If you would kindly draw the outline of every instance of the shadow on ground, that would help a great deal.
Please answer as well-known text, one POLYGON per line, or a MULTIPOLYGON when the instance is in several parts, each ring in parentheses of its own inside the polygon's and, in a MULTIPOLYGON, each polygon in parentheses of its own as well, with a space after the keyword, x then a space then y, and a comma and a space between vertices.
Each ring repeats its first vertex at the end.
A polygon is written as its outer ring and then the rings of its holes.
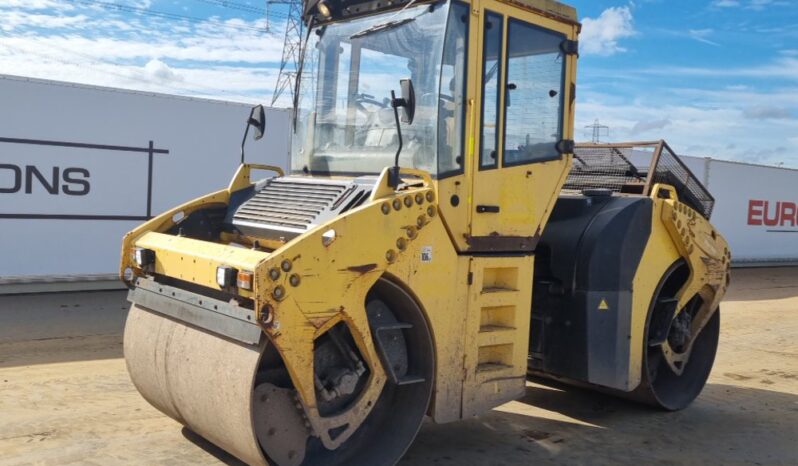
POLYGON ((426 424, 400 464, 437 465, 598 464, 699 464, 762 463, 779 464, 798 464, 798 395, 720 384, 708 384, 699 399, 684 411, 670 413, 598 393, 577 389, 562 390, 535 385, 527 387, 526 396, 511 405, 513 413, 496 410, 480 418, 444 425, 426 424))
MULTIPOLYGON (((528 386, 521 400, 479 418, 442 425, 427 422, 400 464, 405 465, 454 465, 603 464, 797 464, 798 455, 794 440, 798 437, 798 396, 772 391, 719 384, 708 384, 700 398, 689 408, 680 412, 670 413, 602 394, 579 389, 559 389, 535 385, 528 386)), ((241 462, 185 427, 182 432, 184 437, 225 464, 239 466, 241 462)))
POLYGON ((185 427, 183 427, 181 433, 184 437, 186 439, 206 452, 214 457, 222 463, 231 466, 245 466, 247 465, 222 449, 210 442, 200 435, 185 427))

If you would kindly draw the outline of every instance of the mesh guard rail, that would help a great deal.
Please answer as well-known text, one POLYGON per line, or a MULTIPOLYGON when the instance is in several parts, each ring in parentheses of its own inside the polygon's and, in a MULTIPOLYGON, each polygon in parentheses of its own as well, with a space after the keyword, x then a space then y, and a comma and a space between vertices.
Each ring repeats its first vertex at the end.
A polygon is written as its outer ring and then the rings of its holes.
POLYGON ((649 195, 654 184, 665 183, 674 186, 681 201, 685 203, 709 219, 713 209, 715 200, 704 186, 664 141, 653 142, 597 144, 593 143, 580 143, 575 146, 573 165, 563 188, 581 191, 587 189, 606 189, 619 193, 649 195))

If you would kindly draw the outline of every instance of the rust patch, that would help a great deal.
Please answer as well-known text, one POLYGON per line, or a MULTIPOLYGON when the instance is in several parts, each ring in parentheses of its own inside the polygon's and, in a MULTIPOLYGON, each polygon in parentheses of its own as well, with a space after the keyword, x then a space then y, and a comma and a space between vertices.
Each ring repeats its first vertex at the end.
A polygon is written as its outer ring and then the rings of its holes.
POLYGON ((346 269, 346 270, 357 273, 364 274, 376 268, 377 268, 377 264, 373 263, 369 263, 371 264, 367 264, 355 266, 351 266, 346 269))
POLYGON ((317 329, 321 328, 329 319, 330 318, 308 318, 308 321, 317 329))
POLYGON ((487 236, 476 236, 464 235, 467 243, 469 245, 468 252, 534 252, 540 237, 537 235, 529 237, 515 236, 500 236, 494 232, 487 236))

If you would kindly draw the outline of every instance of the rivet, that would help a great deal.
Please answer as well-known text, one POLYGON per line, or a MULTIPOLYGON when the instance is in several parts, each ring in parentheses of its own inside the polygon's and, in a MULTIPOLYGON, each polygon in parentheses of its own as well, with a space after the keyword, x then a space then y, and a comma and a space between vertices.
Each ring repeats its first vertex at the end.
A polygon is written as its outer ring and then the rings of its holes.
POLYGON ((269 276, 271 280, 275 281, 280 278, 281 273, 279 269, 275 267, 269 270, 269 276))
POLYGON ((286 259, 284 259, 281 263, 281 267, 283 271, 288 272, 292 269, 292 264, 290 260, 286 259))
POLYGON ((424 196, 420 193, 417 193, 415 196, 415 200, 418 205, 422 204, 424 200, 424 196))
POLYGON ((397 239, 396 244, 397 248, 401 251, 405 250, 407 245, 407 241, 403 238, 402 239, 401 237, 397 239))
POLYGON ((388 202, 382 204, 381 209, 382 213, 387 215, 388 214, 390 213, 390 206, 388 202))
POLYGON ((406 196, 404 199, 404 203, 407 207, 411 207, 413 205, 413 201, 411 197, 412 196, 406 196))
POLYGON ((432 202, 434 199, 434 195, 431 190, 426 193, 426 197, 427 201, 432 202))
POLYGON ((393 263, 394 262, 396 258, 396 254, 394 250, 388 250, 385 255, 386 259, 389 263, 393 263))
POLYGON ((417 224, 418 228, 422 228, 425 224, 426 222, 426 218, 424 215, 420 215, 417 219, 417 224))
POLYGON ((427 215, 430 217, 434 217, 436 214, 436 210, 435 206, 429 206, 427 209, 427 215))
POLYGON ((397 198, 392 201, 392 205, 394 209, 398 211, 399 210, 401 209, 401 201, 397 198))
POLYGON ((293 286, 295 287, 299 285, 301 280, 300 279, 299 275, 295 274, 292 274, 289 278, 289 283, 293 286))
POLYGON ((415 228, 411 226, 412 227, 407 227, 406 232, 408 238, 411 239, 412 239, 416 238, 417 234, 417 232, 415 228))

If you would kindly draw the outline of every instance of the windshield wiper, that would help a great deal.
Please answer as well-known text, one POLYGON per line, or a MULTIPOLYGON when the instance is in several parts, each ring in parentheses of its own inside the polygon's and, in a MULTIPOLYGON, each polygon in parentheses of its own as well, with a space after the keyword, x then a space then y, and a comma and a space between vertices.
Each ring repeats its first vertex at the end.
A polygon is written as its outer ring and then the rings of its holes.
POLYGON ((375 25, 356 33, 350 36, 350 39, 355 39, 359 38, 381 31, 395 28, 411 22, 415 21, 415 17, 411 18, 407 18, 399 20, 387 21, 387 22, 375 25))

